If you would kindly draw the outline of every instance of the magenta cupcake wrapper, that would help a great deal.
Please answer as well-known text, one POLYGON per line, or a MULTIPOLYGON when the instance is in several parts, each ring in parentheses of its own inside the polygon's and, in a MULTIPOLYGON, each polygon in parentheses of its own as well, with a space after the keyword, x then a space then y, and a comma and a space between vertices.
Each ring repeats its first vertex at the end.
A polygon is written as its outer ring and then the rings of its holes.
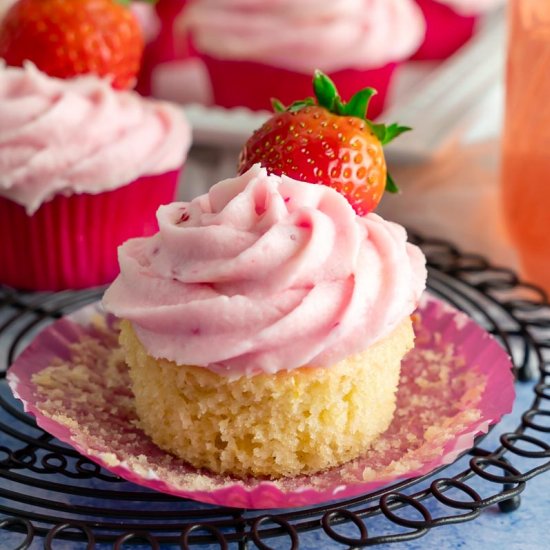
POLYGON ((509 357, 495 340, 465 315, 428 296, 414 316, 417 345, 403 362, 395 416, 390 427, 362 457, 341 466, 314 475, 276 480, 231 478, 196 469, 156 447, 140 429, 134 408, 127 369, 117 349, 116 321, 96 304, 85 308, 45 329, 21 355, 8 371, 7 378, 14 395, 23 402, 25 410, 35 416, 39 426, 111 472, 129 481, 159 491, 216 505, 257 509, 309 506, 323 502, 357 496, 405 479, 421 476, 453 461, 472 446, 477 435, 484 433, 505 414, 511 411, 514 399, 514 384, 509 357))
POLYGON ((417 51, 412 57, 413 60, 442 60, 448 58, 464 45, 473 36, 478 17, 461 15, 448 6, 435 0, 416 0, 426 20, 426 34, 423 42, 417 51))
POLYGON ((58 195, 43 205, 30 217, 23 207, 6 198, 0 197, 0 233, 3 237, 0 249, 0 284, 27 290, 46 290, 81 289, 110 283, 118 273, 117 247, 129 238, 150 235, 157 231, 156 212, 158 206, 174 201, 179 171, 174 171, 162 175, 146 176, 120 188, 97 194, 76 194, 68 196, 58 195))
MULTIPOLYGON (((288 105, 297 100, 313 96, 312 82, 313 74, 306 74, 251 61, 224 60, 201 54, 202 58, 210 76, 214 95, 214 100, 217 105, 228 108, 243 106, 253 110, 272 110, 270 98, 276 98, 288 105)), ((329 73, 330 78, 334 81, 342 98, 347 101, 359 90, 366 87, 374 87, 378 93, 372 99, 369 106, 369 118, 376 118, 384 109, 391 80, 397 63, 391 63, 377 69, 346 69, 329 73)))

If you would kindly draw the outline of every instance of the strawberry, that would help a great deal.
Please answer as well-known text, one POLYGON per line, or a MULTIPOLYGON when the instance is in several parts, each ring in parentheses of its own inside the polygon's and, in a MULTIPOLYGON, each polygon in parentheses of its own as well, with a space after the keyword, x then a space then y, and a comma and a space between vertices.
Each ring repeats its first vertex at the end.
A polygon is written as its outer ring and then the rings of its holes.
POLYGON ((315 97, 295 102, 286 109, 278 100, 273 100, 275 114, 250 137, 241 152, 239 162, 239 173, 243 173, 258 161, 271 173, 288 176, 297 180, 327 185, 342 193, 348 200, 358 215, 363 216, 375 209, 385 191, 394 192, 399 191, 386 169, 383 146, 402 133, 411 129, 404 126, 377 124, 366 118, 369 101, 376 92, 373 88, 365 88, 354 95, 347 104, 342 101, 332 81, 320 71, 316 71, 313 81, 315 97))
POLYGON ((114 0, 19 0, 7 13, 0 26, 0 56, 10 66, 21 66, 25 60, 30 60, 42 71, 54 77, 68 78, 87 73, 111 77, 113 88, 122 89, 133 87, 140 65, 144 44, 139 23, 129 8, 114 0))

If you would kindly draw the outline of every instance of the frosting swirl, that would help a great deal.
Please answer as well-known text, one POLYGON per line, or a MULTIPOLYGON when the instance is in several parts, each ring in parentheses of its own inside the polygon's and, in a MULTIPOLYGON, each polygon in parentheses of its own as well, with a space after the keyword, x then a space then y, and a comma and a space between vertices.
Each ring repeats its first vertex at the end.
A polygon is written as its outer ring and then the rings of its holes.
POLYGON ((22 68, 0 66, 0 195, 23 205, 29 215, 35 212, 41 204, 57 194, 87 193, 94 194, 126 185, 142 176, 162 174, 179 168, 185 159, 190 143, 190 129, 181 110, 166 103, 145 99, 133 92, 124 92, 113 90, 107 81, 91 75, 65 80, 50 77, 29 63, 22 68))
POLYGON ((347 68, 375 68, 406 58, 416 50, 424 38, 425 23, 420 10, 413 0, 192 0, 185 9, 177 26, 184 30, 189 29, 199 50, 222 59, 255 61, 310 74, 316 67, 326 72, 347 68))
POLYGON ((273 373, 306 365, 328 366, 351 354, 365 350, 370 344, 387 335, 414 310, 425 285, 426 273, 423 256, 419 249, 407 243, 405 229, 374 214, 361 218, 357 216, 345 198, 331 188, 268 174, 257 164, 244 175, 215 184, 209 192, 188 203, 176 203, 160 207, 158 214, 160 232, 153 237, 132 239, 119 248, 120 275, 105 293, 104 305, 110 312, 131 321, 140 340, 153 357, 169 359, 181 364, 202 366, 231 377, 260 372, 273 373))

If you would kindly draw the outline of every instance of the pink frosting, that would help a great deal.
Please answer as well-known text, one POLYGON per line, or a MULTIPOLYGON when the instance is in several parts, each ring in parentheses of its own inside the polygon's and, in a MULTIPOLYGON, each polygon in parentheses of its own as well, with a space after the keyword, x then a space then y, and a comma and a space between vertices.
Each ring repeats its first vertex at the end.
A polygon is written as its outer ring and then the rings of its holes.
POLYGON ((273 373, 306 365, 328 366, 367 347, 388 334, 415 309, 425 285, 426 273, 424 257, 418 248, 407 243, 405 229, 374 214, 359 218, 344 197, 330 188, 268 174, 257 164, 244 175, 215 184, 209 192, 188 203, 173 203, 158 210, 159 233, 152 237, 129 240, 119 249, 120 275, 106 292, 104 302, 106 310, 131 321, 140 340, 152 357, 169 359, 178 363, 202 366, 231 377, 260 372, 273 373))
POLYGON ((446 5, 462 15, 477 15, 491 10, 504 4, 506 0, 435 0, 438 2, 446 5))
POLYGON ((424 37, 425 23, 421 12, 413 0, 191 0, 180 19, 179 27, 184 30, 189 29, 199 50, 219 58, 255 61, 310 74, 316 68, 328 72, 348 68, 374 68, 406 58, 418 48, 424 37))
POLYGON ((181 110, 169 104, 145 99, 133 92, 114 91, 107 81, 94 76, 87 76, 66 80, 49 77, 30 63, 21 68, 0 66, 0 195, 23 205, 30 216, 43 203, 57 194, 90 193, 95 194, 125 185, 143 176, 162 174, 180 168, 184 161, 190 144, 190 128, 181 110))

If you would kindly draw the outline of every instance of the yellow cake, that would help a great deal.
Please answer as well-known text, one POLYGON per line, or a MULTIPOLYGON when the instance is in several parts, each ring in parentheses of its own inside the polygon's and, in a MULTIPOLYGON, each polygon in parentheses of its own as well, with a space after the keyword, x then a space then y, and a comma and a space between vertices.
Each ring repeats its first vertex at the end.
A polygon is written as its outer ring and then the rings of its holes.
POLYGON ((413 347, 414 337, 411 320, 407 318, 391 334, 362 353, 347 358, 329 367, 304 367, 271 375, 259 374, 230 381, 225 377, 200 367, 180 365, 170 361, 152 358, 137 338, 129 322, 123 322, 120 339, 130 370, 137 410, 142 427, 158 446, 171 452, 196 467, 205 467, 217 473, 277 477, 311 473, 346 462, 364 452, 375 438, 389 427, 395 408, 395 399, 402 357, 413 347))

